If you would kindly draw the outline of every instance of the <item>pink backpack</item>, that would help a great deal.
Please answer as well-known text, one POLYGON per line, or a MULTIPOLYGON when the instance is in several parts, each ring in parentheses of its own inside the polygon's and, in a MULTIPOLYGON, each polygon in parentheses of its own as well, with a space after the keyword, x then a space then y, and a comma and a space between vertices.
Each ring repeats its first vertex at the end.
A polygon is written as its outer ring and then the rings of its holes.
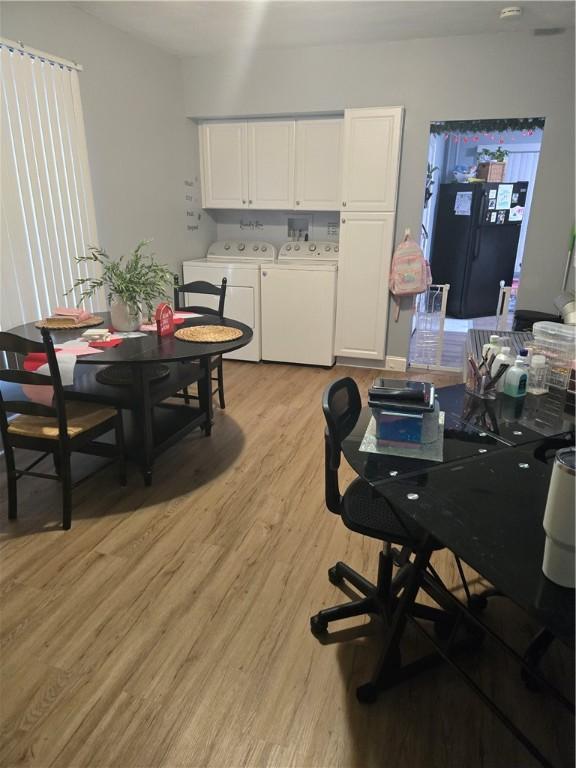
POLYGON ((430 267, 424 256, 420 247, 411 237, 409 230, 407 230, 403 241, 396 247, 392 259, 389 286, 390 292, 395 296, 397 305, 396 320, 398 319, 400 307, 400 297, 408 295, 415 295, 426 291, 432 282, 430 267))

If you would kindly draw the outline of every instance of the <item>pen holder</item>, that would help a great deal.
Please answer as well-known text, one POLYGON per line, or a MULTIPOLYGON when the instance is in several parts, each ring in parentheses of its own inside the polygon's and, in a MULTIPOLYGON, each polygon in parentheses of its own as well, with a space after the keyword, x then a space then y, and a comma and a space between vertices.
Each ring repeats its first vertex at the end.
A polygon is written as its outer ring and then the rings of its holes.
POLYGON ((466 371, 466 382, 465 384, 466 392, 474 396, 482 399, 493 400, 497 397, 495 388, 486 389, 490 382, 490 376, 479 374, 477 366, 468 361, 466 371))

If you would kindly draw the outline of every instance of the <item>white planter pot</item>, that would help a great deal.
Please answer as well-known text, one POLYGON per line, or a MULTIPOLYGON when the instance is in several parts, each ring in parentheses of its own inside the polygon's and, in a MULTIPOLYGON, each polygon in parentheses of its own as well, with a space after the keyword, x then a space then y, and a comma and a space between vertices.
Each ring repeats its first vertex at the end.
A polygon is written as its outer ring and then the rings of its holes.
POLYGON ((111 313, 111 320, 112 326, 116 331, 126 332, 138 330, 142 322, 142 316, 141 311, 135 314, 129 309, 127 305, 122 302, 112 302, 110 307, 111 313))

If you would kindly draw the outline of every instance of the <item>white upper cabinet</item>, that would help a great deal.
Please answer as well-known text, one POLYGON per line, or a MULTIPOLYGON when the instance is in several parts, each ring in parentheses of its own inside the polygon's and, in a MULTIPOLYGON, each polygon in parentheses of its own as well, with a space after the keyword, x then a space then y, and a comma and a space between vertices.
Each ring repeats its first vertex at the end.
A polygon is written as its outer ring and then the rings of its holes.
POLYGON ((248 123, 249 204, 250 207, 258 209, 292 209, 294 205, 294 166, 295 144, 295 121, 255 121, 248 123))
POLYGON ((342 213, 340 228, 340 249, 338 275, 338 288, 335 354, 341 356, 382 360, 385 356, 385 350, 389 297, 389 277, 394 235, 394 213, 352 213, 342 213))
POLYGON ((394 211, 396 206, 403 114, 403 107, 386 108, 356 109, 345 110, 344 125, 344 160, 341 207, 343 211, 394 211))
POLYGON ((295 208, 302 210, 327 210, 332 211, 340 209, 343 119, 319 119, 317 120, 300 120, 296 122, 296 169, 295 192, 295 208))
POLYGON ((246 122, 227 121, 220 123, 206 123, 201 126, 200 137, 202 180, 202 194, 203 208, 248 208, 247 128, 246 122))

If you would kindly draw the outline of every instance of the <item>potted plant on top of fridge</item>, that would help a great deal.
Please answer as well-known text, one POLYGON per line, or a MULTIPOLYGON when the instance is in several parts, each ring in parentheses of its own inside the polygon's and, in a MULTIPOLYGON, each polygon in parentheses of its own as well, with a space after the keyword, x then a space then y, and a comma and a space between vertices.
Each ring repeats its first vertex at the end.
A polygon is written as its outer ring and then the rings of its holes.
POLYGON ((499 182, 503 181, 505 172, 505 166, 509 152, 501 147, 498 147, 494 150, 483 148, 478 150, 478 165, 476 173, 477 178, 492 182, 499 182))
POLYGON ((122 256, 117 260, 112 259, 103 249, 93 246, 88 246, 88 253, 76 258, 77 263, 97 264, 99 268, 99 276, 79 277, 66 295, 80 290, 78 305, 91 298, 101 289, 105 290, 111 313, 111 323, 117 331, 135 331, 141 326, 143 311, 150 317, 153 313, 155 304, 159 298, 166 296, 173 281, 173 276, 168 267, 155 262, 153 255, 145 255, 143 251, 151 241, 145 240, 140 242, 128 257, 122 256))

